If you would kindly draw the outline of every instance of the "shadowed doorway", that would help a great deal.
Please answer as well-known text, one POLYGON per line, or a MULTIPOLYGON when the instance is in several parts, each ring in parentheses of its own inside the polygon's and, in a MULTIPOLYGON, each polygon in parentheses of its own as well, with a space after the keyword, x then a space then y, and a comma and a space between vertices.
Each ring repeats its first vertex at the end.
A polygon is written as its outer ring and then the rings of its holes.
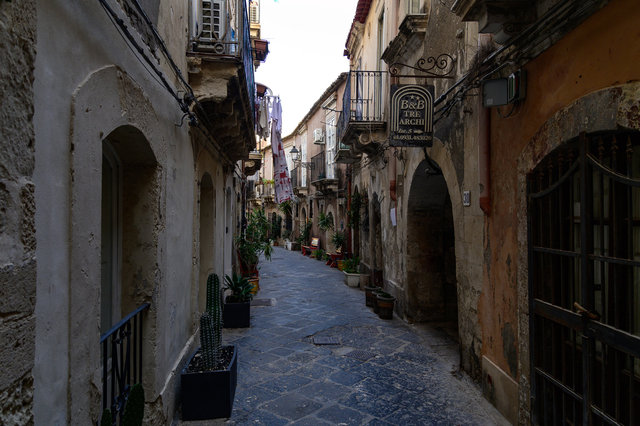
POLYGON ((447 323, 447 329, 457 331, 457 294, 455 268, 455 250, 453 217, 451 203, 445 179, 436 164, 425 160, 416 169, 411 186, 408 204, 407 255, 407 300, 405 315, 409 321, 422 322, 440 322, 447 323))

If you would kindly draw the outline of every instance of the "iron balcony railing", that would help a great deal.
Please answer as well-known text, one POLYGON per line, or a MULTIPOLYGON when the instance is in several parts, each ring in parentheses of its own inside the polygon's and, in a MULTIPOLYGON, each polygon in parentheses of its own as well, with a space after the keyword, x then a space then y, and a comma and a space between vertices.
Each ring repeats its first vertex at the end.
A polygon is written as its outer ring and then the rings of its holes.
POLYGON ((103 412, 108 408, 111 412, 113 425, 121 424, 125 404, 132 386, 138 383, 142 383, 142 355, 143 333, 143 313, 150 308, 150 303, 145 303, 129 314, 100 337, 100 343, 102 351, 102 366, 103 370, 102 379, 103 388, 102 393, 102 404, 103 412))
POLYGON ((326 173, 325 152, 323 151, 318 154, 312 157, 311 160, 312 165, 311 170, 311 183, 322 179, 326 179, 326 173))
POLYGON ((272 183, 263 183, 259 185, 259 191, 260 195, 262 198, 269 197, 273 197, 274 195, 274 184, 272 183))
POLYGON ((248 17, 247 4, 246 0, 199 0, 196 15, 196 34, 192 42, 193 50, 207 54, 211 56, 230 59, 241 59, 243 64, 245 81, 251 108, 255 105, 255 82, 252 49, 250 35, 250 26, 248 17))
POLYGON ((343 96, 343 110, 340 115, 337 128, 337 137, 338 141, 342 141, 349 123, 356 123, 384 122, 384 94, 387 89, 386 84, 386 72, 382 71, 350 71, 346 83, 345 90, 343 96))

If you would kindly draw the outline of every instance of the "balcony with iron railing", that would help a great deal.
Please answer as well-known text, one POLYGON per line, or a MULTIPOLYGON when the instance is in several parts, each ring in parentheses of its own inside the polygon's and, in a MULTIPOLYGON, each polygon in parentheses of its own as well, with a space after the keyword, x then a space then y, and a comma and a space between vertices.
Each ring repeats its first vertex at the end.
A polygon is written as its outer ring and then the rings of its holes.
POLYGON ((338 143, 344 147, 349 146, 351 152, 355 155, 362 152, 372 154, 378 151, 379 147, 375 140, 379 134, 379 139, 384 139, 386 130, 385 105, 385 95, 388 91, 388 74, 383 71, 350 71, 347 79, 343 99, 343 110, 340 115, 337 127, 337 135, 338 143))
POLYGON ((102 407, 103 413, 108 409, 111 414, 111 425, 122 424, 125 404, 134 385, 142 385, 143 369, 143 318, 145 313, 150 307, 150 303, 144 303, 124 318, 101 336, 100 341, 102 356, 102 407))
POLYGON ((326 152, 323 151, 311 158, 311 184, 319 191, 326 195, 331 192, 337 190, 338 181, 335 177, 336 170, 335 163, 327 164, 326 157, 326 152))
POLYGON ((299 180, 299 167, 294 167, 290 173, 290 177, 293 190, 299 187, 300 178, 299 180))
POLYGON ((187 53, 189 64, 189 80, 198 101, 194 109, 199 119, 209 130, 219 144, 222 151, 233 161, 248 158, 250 151, 254 149, 256 144, 254 128, 255 87, 253 54, 246 0, 198 0, 191 31, 192 36, 187 53))

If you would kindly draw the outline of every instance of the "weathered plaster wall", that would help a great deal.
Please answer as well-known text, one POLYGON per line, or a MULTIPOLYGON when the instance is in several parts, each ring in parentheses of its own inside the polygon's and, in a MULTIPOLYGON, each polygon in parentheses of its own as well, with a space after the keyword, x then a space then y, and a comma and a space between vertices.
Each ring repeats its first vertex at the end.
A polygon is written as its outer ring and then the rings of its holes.
MULTIPOLYGON (((100 183, 102 139, 118 127, 126 125, 138 129, 147 141, 157 162, 153 179, 157 184, 151 197, 155 203, 140 206, 139 216, 149 209, 146 233, 152 235, 140 277, 140 288, 133 301, 148 300, 153 304, 145 319, 145 386, 151 424, 163 423, 173 414, 175 395, 175 374, 192 343, 192 314, 189 287, 192 269, 192 210, 194 203, 194 156, 187 126, 177 127, 182 114, 174 100, 149 74, 124 43, 99 3, 38 0, 38 54, 35 74, 36 202, 36 213, 38 265, 36 343, 34 414, 36 423, 59 424, 90 424, 98 419, 101 376, 99 372, 100 230, 100 183)), ((186 25, 177 14, 160 13, 161 19, 171 19, 177 33, 183 34, 182 43, 186 43, 186 25)))
POLYGON ((33 88, 33 73, 36 51, 36 31, 32 24, 37 15, 34 1, 0 2, 0 91, 2 98, 0 105, 0 339, 3 343, 0 356, 0 424, 33 424, 33 380, 32 373, 35 351, 35 318, 34 314, 36 287, 36 246, 34 221, 35 211, 33 173, 34 169, 33 88))
POLYGON ((636 90, 629 87, 614 89, 601 96, 592 96, 599 90, 640 80, 640 69, 635 58, 640 57, 640 45, 627 42, 640 36, 635 17, 640 13, 640 4, 629 0, 621 0, 612 2, 537 58, 526 65, 528 76, 527 98, 512 117, 503 120, 494 110, 491 117, 492 213, 487 223, 485 252, 486 266, 483 286, 488 290, 482 296, 479 318, 484 334, 483 353, 520 384, 520 422, 526 422, 528 409, 529 367, 528 305, 526 251, 526 200, 525 177, 551 149, 569 138, 575 137, 580 129, 587 131, 598 127, 602 120, 610 120, 611 130, 618 125, 627 126, 637 122, 640 97, 636 90), (573 108, 576 99, 581 106, 573 108))
MULTIPOLYGON (((635 18, 640 12, 640 4, 627 0, 619 0, 610 4, 587 20, 584 24, 526 66, 528 74, 527 98, 518 111, 511 118, 503 119, 493 110, 491 119, 492 215, 488 222, 486 254, 488 263, 485 278, 486 287, 492 290, 483 297, 481 317, 484 332, 489 338, 485 343, 484 350, 487 355, 498 361, 498 365, 515 377, 517 373, 517 334, 518 324, 517 313, 513 306, 518 306, 517 291, 518 247, 527 242, 518 239, 518 210, 514 207, 519 204, 518 181, 518 170, 510 166, 534 135, 549 118, 564 106, 589 93, 599 89, 640 79, 640 69, 634 58, 640 57, 640 45, 626 42, 630 37, 637 38, 640 34, 635 18)), ((580 120, 580 116, 567 118, 573 120, 580 120)))

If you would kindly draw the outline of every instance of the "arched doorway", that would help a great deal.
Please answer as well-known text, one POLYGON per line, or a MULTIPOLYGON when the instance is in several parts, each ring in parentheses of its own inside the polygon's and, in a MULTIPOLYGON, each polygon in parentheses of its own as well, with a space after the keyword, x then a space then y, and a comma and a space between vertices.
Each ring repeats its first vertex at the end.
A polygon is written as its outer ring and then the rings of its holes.
POLYGON ((154 232, 157 221, 157 209, 159 190, 157 162, 148 142, 142 133, 132 126, 121 126, 109 134, 103 141, 102 150, 103 156, 101 210, 101 309, 100 326, 103 333, 142 303, 151 300, 156 274, 156 256, 157 238, 154 232))
POLYGON ((640 414, 637 391, 640 387, 640 274, 640 222, 640 131, 616 130, 611 132, 584 133, 554 150, 528 175, 528 192, 530 336, 534 424, 636 424, 640 414))
POLYGON ((452 206, 446 182, 441 172, 433 162, 425 160, 417 166, 411 185, 408 202, 407 241, 407 299, 405 314, 408 319, 417 322, 433 321, 450 323, 447 328, 457 332, 457 286, 455 270, 455 248, 452 206))

